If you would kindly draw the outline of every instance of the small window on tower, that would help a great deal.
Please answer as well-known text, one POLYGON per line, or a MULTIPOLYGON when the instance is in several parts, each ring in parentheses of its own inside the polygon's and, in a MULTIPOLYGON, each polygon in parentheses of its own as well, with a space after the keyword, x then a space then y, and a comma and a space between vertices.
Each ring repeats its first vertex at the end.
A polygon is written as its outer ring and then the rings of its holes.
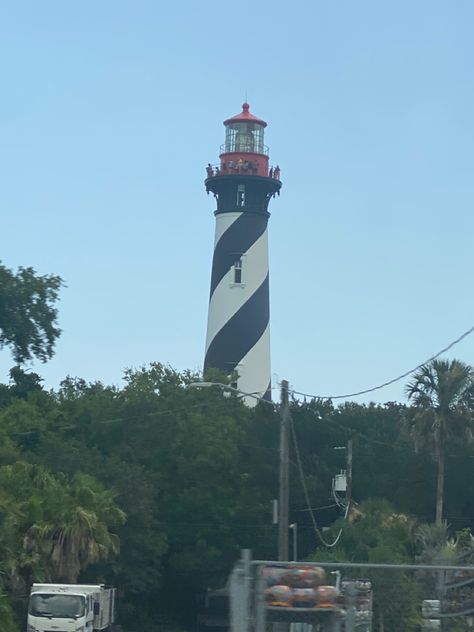
POLYGON ((242 259, 240 258, 234 262, 234 283, 237 284, 241 284, 242 282, 242 259))
POLYGON ((237 188, 237 207, 241 208, 245 206, 245 185, 238 185, 237 188))

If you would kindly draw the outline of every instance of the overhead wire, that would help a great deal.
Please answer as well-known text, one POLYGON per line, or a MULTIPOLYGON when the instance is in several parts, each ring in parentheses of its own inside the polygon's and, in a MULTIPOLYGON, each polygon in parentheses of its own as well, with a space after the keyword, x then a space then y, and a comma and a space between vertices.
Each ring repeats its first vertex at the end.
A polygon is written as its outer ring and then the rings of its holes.
POLYGON ((398 441, 387 442, 373 438, 362 432, 343 424, 331 417, 325 417, 324 421, 334 425, 348 434, 352 436, 357 436, 363 439, 368 443, 390 448, 394 450, 399 450, 404 452, 417 454, 416 450, 398 441))
POLYGON ((332 503, 332 504, 320 506, 318 507, 314 507, 299 509, 293 509, 293 511, 298 512, 307 512, 312 510, 315 511, 319 511, 328 509, 336 507, 337 505, 336 503, 332 503))
MULTIPOLYGON (((308 511, 310 515, 314 531, 324 546, 328 548, 332 548, 337 545, 342 534, 342 527, 340 530, 334 541, 330 543, 326 541, 322 533, 318 527, 317 523, 310 500, 301 458, 300 452, 293 421, 291 414, 289 416, 289 420, 296 457, 298 469, 308 511)), ((349 512, 349 504, 348 504, 345 512, 344 519, 346 519, 349 512)))
POLYGON ((318 395, 300 392, 293 389, 289 389, 292 394, 313 399, 333 400, 334 399, 345 399, 373 392, 380 390, 405 378, 433 361, 456 345, 469 335, 474 332, 474 325, 457 338, 435 354, 413 368, 392 379, 373 387, 351 393, 336 395, 318 395))
MULTIPOLYGON (((352 427, 344 424, 339 421, 333 415, 329 415, 320 418, 320 421, 332 424, 344 432, 348 435, 361 438, 367 443, 370 444, 379 445, 392 450, 397 450, 407 454, 412 454, 419 455, 418 451, 407 443, 398 441, 384 441, 371 437, 363 432, 352 427)), ((459 454, 449 454, 449 458, 474 458, 474 456, 459 454)))
MULTIPOLYGON (((195 404, 177 408, 145 412, 137 414, 111 418, 102 420, 96 419, 91 419, 86 423, 70 423, 66 425, 57 425, 53 422, 44 428, 46 430, 53 430, 58 431, 80 429, 89 428, 88 424, 99 425, 105 425, 124 422, 135 422, 139 425, 145 418, 184 413, 201 407, 209 406, 209 402, 200 402, 195 404)), ((10 433, 11 436, 19 436, 28 435, 43 429, 39 427, 28 431, 23 431, 10 433)), ((225 400, 220 400, 223 402, 222 409, 224 411, 226 407, 225 400)))

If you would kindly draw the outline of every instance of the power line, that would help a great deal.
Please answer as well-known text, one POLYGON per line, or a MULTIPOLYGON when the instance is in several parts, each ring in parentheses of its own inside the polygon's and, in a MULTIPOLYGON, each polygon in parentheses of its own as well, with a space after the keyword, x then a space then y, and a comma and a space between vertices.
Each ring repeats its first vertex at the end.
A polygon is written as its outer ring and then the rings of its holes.
MULTIPOLYGON (((318 527, 310 501, 305 477, 295 430, 293 420, 290 414, 290 425, 292 433, 293 442, 297 459, 298 468, 300 476, 300 480, 303 488, 307 509, 310 515, 314 531, 326 548, 332 548, 337 545, 342 534, 342 527, 332 544, 326 541, 318 527)), ((348 514, 349 506, 348 504, 344 517, 345 520, 348 514)))
MULTIPOLYGON (((341 430, 345 431, 348 435, 356 436, 364 440, 370 444, 379 445, 393 450, 397 450, 406 454, 421 455, 415 448, 410 447, 410 445, 395 440, 390 442, 373 438, 366 434, 350 426, 346 426, 336 419, 328 416, 321 419, 322 422, 326 422, 335 425, 341 430)), ((472 455, 456 454, 451 454, 447 457, 461 459, 474 458, 472 455)), ((363 454, 358 450, 358 454, 364 456, 372 456, 368 453, 363 454)), ((421 481, 413 481, 416 482, 423 482, 421 481)))
MULTIPOLYGON (((128 416, 112 418, 104 420, 91 419, 86 423, 73 423, 61 426, 56 426, 52 423, 48 430, 54 429, 59 431, 76 429, 88 429, 92 425, 101 425, 134 421, 140 423, 144 418, 151 417, 156 417, 164 415, 170 415, 188 411, 195 408, 202 407, 207 404, 201 402, 197 404, 184 407, 159 411, 152 411, 128 416)), ((42 430, 40 427, 36 430, 42 430)), ((24 433, 15 433, 19 435, 24 433)))
MULTIPOLYGON (((372 437, 350 426, 345 425, 332 416, 327 416, 321 417, 320 415, 319 420, 322 423, 326 422, 335 426, 339 429, 343 431, 348 435, 357 436, 363 439, 368 443, 390 448, 394 450, 400 450, 406 453, 411 453, 418 454, 416 450, 408 445, 399 441, 383 441, 372 437)), ((456 455, 448 455, 451 456, 458 456, 456 455)), ((338 410, 335 411, 337 414, 338 410)))
POLYGON ((336 426, 340 429, 346 431, 350 435, 355 435, 366 440, 366 442, 390 448, 396 450, 400 450, 406 453, 412 453, 417 454, 417 451, 413 448, 398 441, 387 442, 373 438, 368 435, 349 426, 346 426, 330 416, 322 419, 323 420, 336 426))
MULTIPOLYGON (((136 422, 139 427, 141 427, 141 422, 145 421, 145 418, 184 413, 196 409, 210 406, 210 402, 200 402, 196 404, 172 409, 145 412, 137 414, 101 420, 91 418, 86 422, 76 423, 70 423, 66 425, 55 425, 54 421, 43 428, 38 427, 28 431, 16 432, 9 433, 9 436, 24 436, 47 430, 61 431, 79 429, 88 429, 92 426, 104 425, 125 422, 136 422)), ((226 400, 220 401, 223 412, 226 407, 226 400)), ((277 448, 271 450, 277 451, 277 448)))
POLYGON ((292 389, 289 391, 293 394, 311 398, 312 399, 325 399, 329 400, 336 399, 344 399, 373 392, 382 389, 407 377, 424 366, 430 363, 449 350, 469 335, 474 332, 474 326, 473 326, 445 347, 422 363, 400 375, 392 379, 377 386, 363 390, 351 393, 340 395, 331 395, 327 396, 310 394, 301 392, 292 389))
POLYGON ((314 507, 299 509, 293 509, 294 512, 299 512, 318 511, 332 508, 337 507, 337 503, 333 503, 331 504, 318 507, 314 507))

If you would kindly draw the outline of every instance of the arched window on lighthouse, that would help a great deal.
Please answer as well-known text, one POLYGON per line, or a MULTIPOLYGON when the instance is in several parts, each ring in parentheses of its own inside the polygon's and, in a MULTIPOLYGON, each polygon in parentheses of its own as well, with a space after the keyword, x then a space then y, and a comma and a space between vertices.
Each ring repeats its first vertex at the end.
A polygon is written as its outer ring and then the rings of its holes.
POLYGON ((233 283, 236 284, 242 284, 242 257, 241 257, 237 259, 236 259, 233 266, 233 283))
POLYGON ((241 208, 245 207, 245 185, 241 184, 240 183, 237 187, 237 207, 241 208))

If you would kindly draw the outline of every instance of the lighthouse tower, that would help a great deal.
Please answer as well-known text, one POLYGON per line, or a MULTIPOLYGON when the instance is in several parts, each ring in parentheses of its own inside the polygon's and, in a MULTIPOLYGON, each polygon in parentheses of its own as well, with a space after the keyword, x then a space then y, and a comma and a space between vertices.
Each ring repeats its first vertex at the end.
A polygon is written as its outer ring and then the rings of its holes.
MULTIPOLYGON (((204 372, 211 368, 219 369, 227 374, 237 374, 237 387, 242 391, 271 399, 270 337, 269 332, 269 280, 267 223, 269 216, 268 207, 270 199, 279 193, 281 187, 279 167, 269 168, 268 148, 264 145, 264 129, 267 123, 250 113, 249 104, 245 102, 241 113, 224 121, 226 131, 225 144, 221 147, 220 162, 217 167, 209 164, 207 168, 206 190, 213 193, 217 203, 215 239, 212 269, 204 372)), ((248 398, 249 405, 255 404, 257 400, 248 398)))

